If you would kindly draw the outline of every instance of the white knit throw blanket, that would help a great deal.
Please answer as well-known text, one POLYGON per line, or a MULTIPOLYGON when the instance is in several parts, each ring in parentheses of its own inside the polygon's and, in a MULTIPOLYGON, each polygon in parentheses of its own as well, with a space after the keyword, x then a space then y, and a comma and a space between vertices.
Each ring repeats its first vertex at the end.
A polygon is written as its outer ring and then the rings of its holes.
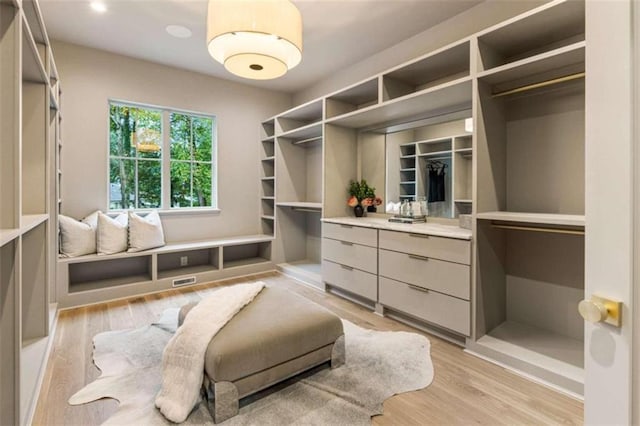
POLYGON ((235 285, 217 290, 210 296, 200 301, 187 315, 182 325, 168 343, 163 352, 162 369, 162 387, 156 398, 155 403, 165 417, 172 422, 179 423, 184 422, 199 400, 201 387, 204 377, 204 368, 205 354, 210 341, 225 324, 246 305, 252 301, 265 286, 263 281, 249 284, 235 285))

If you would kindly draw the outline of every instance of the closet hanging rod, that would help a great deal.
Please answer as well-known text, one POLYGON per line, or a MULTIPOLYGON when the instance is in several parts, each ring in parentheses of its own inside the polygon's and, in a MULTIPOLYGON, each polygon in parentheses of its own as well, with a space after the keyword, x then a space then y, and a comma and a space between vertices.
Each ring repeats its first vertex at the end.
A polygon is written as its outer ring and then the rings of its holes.
POLYGON ((293 145, 299 145, 308 143, 323 139, 322 138, 322 136, 316 136, 318 137, 314 137, 301 140, 295 141, 292 142, 293 145))
POLYGON ((523 86, 492 94, 493 98, 500 97, 531 90, 552 85, 585 77, 585 72, 577 73, 544 81, 523 86))
POLYGON ((561 234, 572 235, 583 235, 585 234, 584 230, 566 229, 560 228, 538 227, 532 227, 517 225, 508 225, 492 224, 491 226, 494 228, 513 230, 540 232, 561 234))
POLYGON ((300 207, 291 207, 292 210, 300 212, 321 213, 321 209, 302 208, 300 207))

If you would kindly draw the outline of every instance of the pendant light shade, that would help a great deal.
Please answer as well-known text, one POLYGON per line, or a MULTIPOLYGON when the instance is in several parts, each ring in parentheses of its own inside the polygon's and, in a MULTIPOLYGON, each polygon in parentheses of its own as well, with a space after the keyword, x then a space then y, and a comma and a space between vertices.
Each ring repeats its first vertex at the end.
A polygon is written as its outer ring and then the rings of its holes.
POLYGON ((145 128, 140 128, 133 132, 131 136, 131 142, 137 151, 142 152, 159 152, 161 149, 161 133, 153 129, 145 128))
POLYGON ((302 20, 299 10, 288 0, 208 0, 207 38, 208 50, 213 58, 225 66, 228 71, 242 77, 252 79, 271 79, 279 77, 300 63, 302 51, 302 20))

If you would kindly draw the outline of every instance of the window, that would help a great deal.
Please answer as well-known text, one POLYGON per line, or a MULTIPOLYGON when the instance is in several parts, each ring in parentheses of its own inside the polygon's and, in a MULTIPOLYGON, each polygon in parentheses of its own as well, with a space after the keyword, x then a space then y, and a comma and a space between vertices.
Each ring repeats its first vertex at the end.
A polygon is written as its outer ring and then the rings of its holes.
POLYGON ((216 121, 214 116, 115 102, 110 102, 109 165, 109 209, 188 208, 216 207, 215 166, 215 149, 216 121))

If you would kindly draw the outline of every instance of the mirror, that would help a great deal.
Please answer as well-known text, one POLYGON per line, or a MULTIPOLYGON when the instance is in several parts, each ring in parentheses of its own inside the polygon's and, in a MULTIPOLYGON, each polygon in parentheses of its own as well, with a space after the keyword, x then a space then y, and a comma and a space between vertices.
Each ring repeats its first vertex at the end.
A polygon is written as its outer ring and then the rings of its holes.
POLYGON ((402 201, 426 198, 429 217, 455 218, 460 214, 471 214, 472 182, 472 134, 469 130, 469 119, 459 118, 452 121, 409 128, 392 128, 383 133, 373 131, 360 133, 358 141, 358 160, 359 176, 376 189, 376 194, 383 198, 383 203, 377 211, 392 214, 398 213, 396 209, 402 201))

